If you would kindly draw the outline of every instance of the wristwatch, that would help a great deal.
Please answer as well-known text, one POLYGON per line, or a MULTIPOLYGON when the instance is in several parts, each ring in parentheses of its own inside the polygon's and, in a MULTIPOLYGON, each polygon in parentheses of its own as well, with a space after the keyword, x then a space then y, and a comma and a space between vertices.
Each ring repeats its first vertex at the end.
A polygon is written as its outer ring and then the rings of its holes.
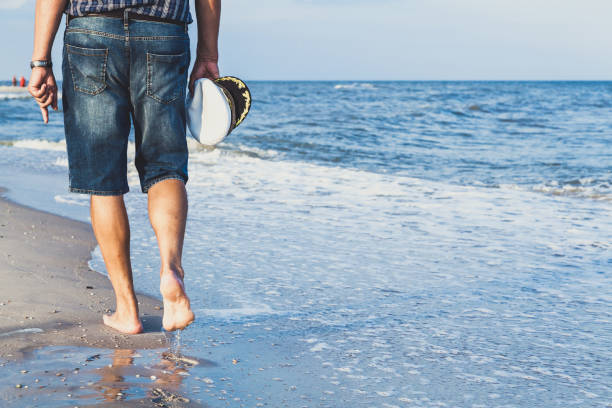
POLYGON ((36 60, 30 62, 30 66, 33 70, 34 67, 42 67, 51 68, 52 66, 52 61, 50 60, 36 60))

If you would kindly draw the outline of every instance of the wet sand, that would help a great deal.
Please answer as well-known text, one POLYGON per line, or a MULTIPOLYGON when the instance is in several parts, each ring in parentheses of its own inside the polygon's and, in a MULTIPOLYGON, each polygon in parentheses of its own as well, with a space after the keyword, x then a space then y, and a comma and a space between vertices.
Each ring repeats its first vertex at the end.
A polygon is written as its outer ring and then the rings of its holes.
POLYGON ((95 247, 95 239, 90 225, 19 205, 0 197, 0 294, 0 359, 7 361, 21 359, 34 349, 46 346, 78 346, 108 348, 148 349, 166 347, 169 340, 161 328, 161 301, 142 295, 138 296, 145 333, 133 336, 123 335, 108 328, 102 324, 102 314, 114 309, 114 296, 108 278, 88 268, 91 250, 95 247))

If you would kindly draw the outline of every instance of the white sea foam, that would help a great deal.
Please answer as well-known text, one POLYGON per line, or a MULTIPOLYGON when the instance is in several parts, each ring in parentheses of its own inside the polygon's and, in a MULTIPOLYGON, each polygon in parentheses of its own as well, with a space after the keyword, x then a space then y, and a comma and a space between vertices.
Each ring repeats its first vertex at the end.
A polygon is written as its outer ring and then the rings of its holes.
POLYGON ((247 317, 269 314, 277 314, 281 312, 273 310, 270 306, 263 304, 256 305, 253 305, 236 308, 220 309, 214 309, 204 308, 196 310, 196 314, 206 315, 222 319, 227 319, 247 317))
POLYGON ((56 166, 68 168, 68 161, 67 157, 57 157, 54 163, 56 166))
POLYGON ((321 343, 318 343, 309 349, 312 352, 317 352, 330 348, 328 344, 324 342, 319 342, 321 343))
POLYGON ((69 194, 71 195, 55 195, 54 198, 55 202, 71 205, 75 205, 79 206, 88 207, 89 205, 89 196, 83 195, 69 194))

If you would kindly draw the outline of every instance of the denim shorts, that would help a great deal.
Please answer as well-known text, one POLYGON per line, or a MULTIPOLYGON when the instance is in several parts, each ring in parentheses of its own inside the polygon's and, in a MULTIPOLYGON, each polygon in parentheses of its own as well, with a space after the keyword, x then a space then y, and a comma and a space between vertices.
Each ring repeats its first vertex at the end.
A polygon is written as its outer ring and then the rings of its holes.
POLYGON ((123 18, 104 16, 88 16, 71 19, 67 24, 64 37, 62 98, 69 169, 69 188, 72 192, 99 195, 120 195, 129 191, 127 179, 127 147, 132 121, 134 126, 135 146, 134 162, 139 175, 141 189, 144 194, 154 183, 167 179, 177 179, 187 183, 188 151, 187 147, 185 97, 190 59, 189 38, 186 25, 134 19, 126 13, 123 18))

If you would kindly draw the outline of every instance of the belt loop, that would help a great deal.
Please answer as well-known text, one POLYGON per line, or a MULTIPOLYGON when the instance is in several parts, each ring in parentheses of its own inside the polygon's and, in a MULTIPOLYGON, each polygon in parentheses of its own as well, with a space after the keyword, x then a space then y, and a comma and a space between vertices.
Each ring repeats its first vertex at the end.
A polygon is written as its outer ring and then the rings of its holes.
POLYGON ((125 8, 124 11, 123 19, 124 23, 124 31, 126 31, 127 33, 129 26, 129 13, 128 8, 125 8))
POLYGON ((188 33, 188 23, 185 22, 184 24, 185 32, 186 33, 188 33))

